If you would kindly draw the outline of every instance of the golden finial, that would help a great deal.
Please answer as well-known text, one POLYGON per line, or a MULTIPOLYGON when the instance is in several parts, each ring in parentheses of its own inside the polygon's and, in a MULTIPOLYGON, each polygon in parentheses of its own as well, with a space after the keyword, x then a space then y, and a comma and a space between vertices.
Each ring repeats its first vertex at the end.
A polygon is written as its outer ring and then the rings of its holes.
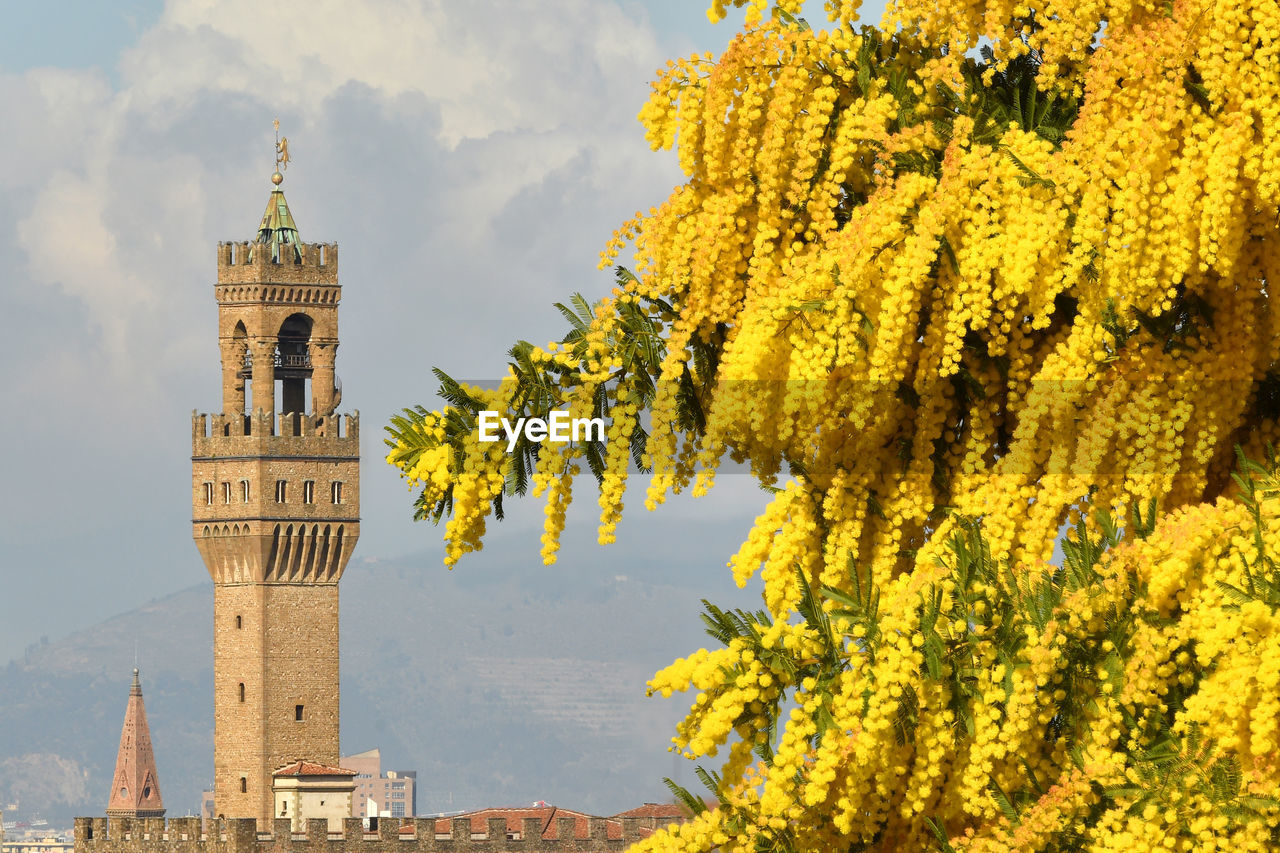
POLYGON ((271 177, 272 183, 278 187, 283 181, 282 173, 286 168, 291 159, 288 148, 288 138, 279 136, 279 121, 277 117, 273 121, 276 137, 275 149, 276 155, 276 168, 271 177))

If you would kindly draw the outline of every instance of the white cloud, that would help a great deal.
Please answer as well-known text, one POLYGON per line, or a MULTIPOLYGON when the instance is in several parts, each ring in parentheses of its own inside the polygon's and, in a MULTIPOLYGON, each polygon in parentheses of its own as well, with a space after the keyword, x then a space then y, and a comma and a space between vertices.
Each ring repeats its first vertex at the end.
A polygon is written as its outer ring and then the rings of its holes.
POLYGON ((545 132, 570 124, 585 125, 595 112, 609 112, 608 94, 643 80, 660 54, 653 34, 613 4, 590 0, 524 0, 474 0, 464 3, 399 0, 316 0, 262 4, 254 0, 178 0, 168 5, 158 24, 124 58, 121 75, 139 96, 160 102, 200 87, 251 94, 276 108, 307 112, 350 81, 363 84, 385 99, 409 92, 423 93, 441 109, 441 137, 450 146, 505 130, 545 132))
POLYGON ((5 134, 0 135, 0 184, 9 192, 39 184, 55 170, 80 167, 95 149, 94 141, 110 131, 106 108, 111 100, 111 90, 105 78, 97 71, 72 71, 53 68, 39 68, 22 75, 0 75, 0 101, 8 118, 5 134))

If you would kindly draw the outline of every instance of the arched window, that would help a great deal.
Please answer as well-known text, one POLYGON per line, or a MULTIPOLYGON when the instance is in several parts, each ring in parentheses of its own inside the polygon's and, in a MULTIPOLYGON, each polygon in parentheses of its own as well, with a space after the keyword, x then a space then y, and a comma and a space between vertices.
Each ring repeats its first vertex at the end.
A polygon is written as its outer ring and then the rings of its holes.
POLYGON ((235 620, 235 627, 238 629, 242 629, 242 615, 236 615, 235 620))
POLYGON ((241 793, 247 793, 247 777, 240 777, 240 789, 241 793))
POLYGON ((293 414, 295 435, 300 426, 300 415, 307 410, 307 382, 311 379, 312 367, 310 345, 313 323, 311 317, 304 313, 295 313, 286 318, 281 325, 277 339, 277 351, 276 378, 281 381, 280 411, 293 414))
POLYGON ((241 494, 243 503, 248 503, 250 500, 250 484, 248 479, 243 479, 241 482, 241 494))
POLYGON ((245 685, 242 681, 239 685, 239 701, 243 703, 246 697, 245 685))

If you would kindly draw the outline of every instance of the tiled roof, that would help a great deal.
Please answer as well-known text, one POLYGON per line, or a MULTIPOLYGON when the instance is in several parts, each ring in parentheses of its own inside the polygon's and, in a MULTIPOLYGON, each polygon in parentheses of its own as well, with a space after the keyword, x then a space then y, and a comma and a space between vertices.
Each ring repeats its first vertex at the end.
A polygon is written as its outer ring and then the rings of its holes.
MULTIPOLYGON (((588 820, 594 818, 581 812, 548 805, 525 807, 496 807, 467 812, 436 820, 436 833, 449 834, 453 820, 464 819, 469 820, 471 832, 475 834, 487 834, 489 819, 505 819, 507 832, 513 834, 522 832, 524 819, 540 820, 542 840, 558 840, 558 819, 574 818, 574 836, 579 839, 589 838, 588 820)), ((617 814, 610 818, 594 817, 595 820, 605 820, 606 838, 617 840, 622 838, 622 818, 652 819, 656 827, 660 828, 671 822, 683 822, 689 818, 688 811, 679 805, 647 803, 639 807, 617 814)), ((643 825, 637 829, 643 837, 651 834, 654 829, 643 825)))
POLYGON ((273 777, 288 776, 357 776, 357 771, 305 761, 297 761, 273 771, 273 777))
POLYGON ((671 804, 644 803, 644 805, 613 815, 614 818, 632 817, 651 818, 668 821, 683 821, 689 819, 689 812, 683 805, 671 804))
MULTIPOLYGON (((523 828, 523 820, 527 818, 538 818, 542 827, 541 838, 545 840, 556 840, 558 836, 557 818, 575 818, 575 838, 584 839, 589 837, 588 820, 590 816, 583 813, 552 806, 537 807, 488 808, 436 820, 436 832, 442 834, 449 833, 452 821, 458 819, 470 819, 472 833, 483 834, 487 832, 488 820, 492 818, 506 818, 508 833, 520 833, 523 828)), ((606 819, 606 838, 618 840, 622 839, 622 827, 620 821, 606 819)))

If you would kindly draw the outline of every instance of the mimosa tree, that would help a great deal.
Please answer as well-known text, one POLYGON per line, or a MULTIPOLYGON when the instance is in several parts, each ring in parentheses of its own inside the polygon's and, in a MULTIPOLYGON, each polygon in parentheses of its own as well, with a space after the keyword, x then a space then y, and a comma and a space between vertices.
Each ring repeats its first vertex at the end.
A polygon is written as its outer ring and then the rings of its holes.
POLYGON ((635 258, 607 299, 562 306, 570 331, 545 347, 517 343, 499 388, 464 387, 441 373, 444 411, 411 410, 392 424, 389 460, 420 488, 417 516, 446 520, 447 563, 480 546, 488 517, 526 491, 547 501, 542 557, 553 562, 573 484, 587 470, 598 483, 601 543, 613 539, 630 471, 645 470, 650 509, 674 492, 708 490, 723 459, 743 463, 775 495, 730 564, 738 583, 762 583, 763 610, 727 613, 709 605, 705 620, 722 647, 698 651, 655 675, 651 691, 696 693, 675 747, 701 762, 720 805, 642 844, 645 850, 1280 850, 1280 480, 1270 453, 1280 413, 1280 311, 1269 291, 1280 278, 1280 8, 1275 0, 1097 0, 1093 2, 897 0, 880 29, 856 25, 857 2, 828 2, 826 30, 797 19, 799 0, 733 0, 748 7, 747 24, 718 59, 702 55, 668 64, 640 116, 654 147, 675 147, 687 178, 663 205, 626 223, 602 257, 606 267, 629 247, 635 258), (476 421, 488 409, 514 419, 559 411, 608 423, 605 440, 481 442, 476 421))

